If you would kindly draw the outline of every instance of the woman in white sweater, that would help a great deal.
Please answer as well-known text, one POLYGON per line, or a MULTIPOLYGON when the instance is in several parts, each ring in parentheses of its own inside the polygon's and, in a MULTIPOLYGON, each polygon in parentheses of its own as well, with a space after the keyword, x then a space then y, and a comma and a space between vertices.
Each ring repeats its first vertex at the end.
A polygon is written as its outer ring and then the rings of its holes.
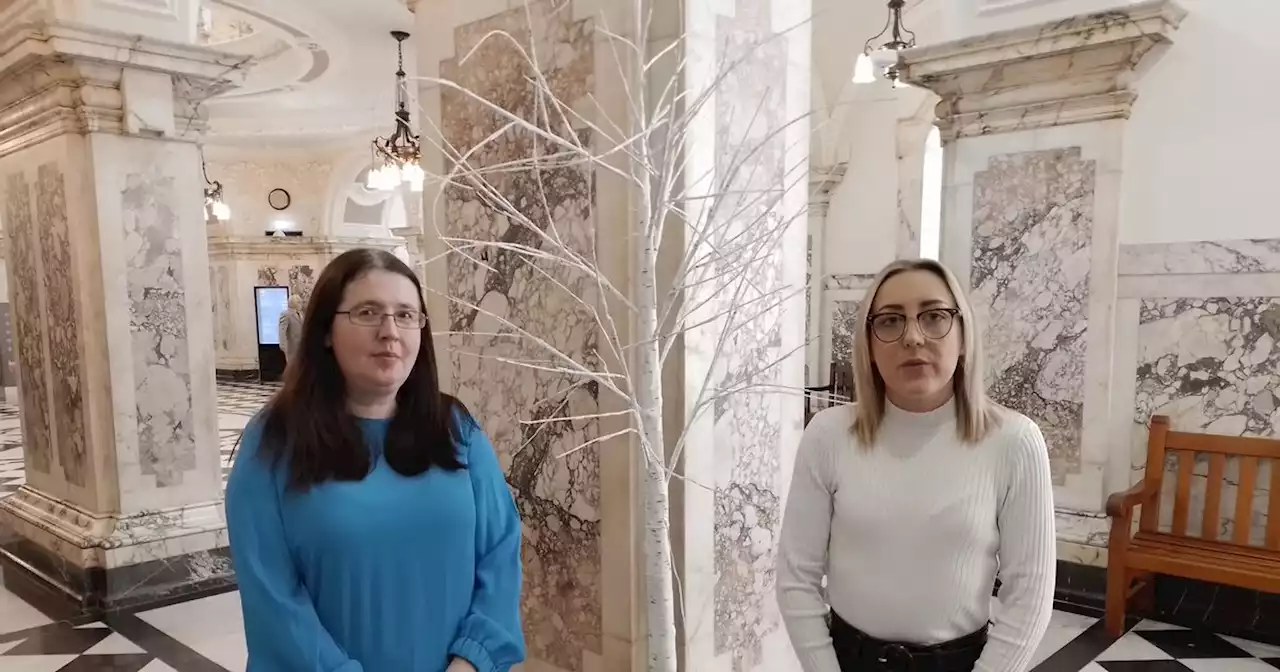
POLYGON ((799 448, 781 534, 778 564, 778 596, 785 624, 805 672, 1023 672, 1029 665, 1051 617, 1056 563, 1052 485, 1047 449, 1041 432, 1030 419, 990 402, 984 393, 980 335, 970 306, 953 274, 936 261, 895 261, 878 274, 861 305, 854 340, 855 405, 830 408, 812 418, 799 448), (992 614, 991 593, 999 570, 999 608, 992 614))

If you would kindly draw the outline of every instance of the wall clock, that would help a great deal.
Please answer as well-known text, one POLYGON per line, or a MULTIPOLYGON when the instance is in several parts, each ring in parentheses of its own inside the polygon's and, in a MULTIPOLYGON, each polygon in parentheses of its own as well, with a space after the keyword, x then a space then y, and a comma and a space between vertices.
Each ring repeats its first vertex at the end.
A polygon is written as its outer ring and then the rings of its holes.
POLYGON ((274 210, 281 211, 287 209, 291 203, 291 196, 285 189, 277 188, 270 191, 268 195, 268 200, 269 204, 274 210))

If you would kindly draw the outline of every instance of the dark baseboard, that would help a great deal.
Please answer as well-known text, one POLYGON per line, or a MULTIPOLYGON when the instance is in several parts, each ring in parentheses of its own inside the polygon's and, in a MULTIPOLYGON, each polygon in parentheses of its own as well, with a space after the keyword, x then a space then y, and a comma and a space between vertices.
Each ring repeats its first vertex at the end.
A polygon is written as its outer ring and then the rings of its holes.
POLYGON ((86 615, 149 608, 224 591, 236 586, 228 549, 221 548, 115 568, 80 568, 29 540, 10 534, 0 535, 0 568, 6 576, 22 577, 25 583, 40 585, 50 598, 65 603, 56 611, 86 615))
MULTIPOLYGON (((1155 614, 1136 614, 1179 626, 1201 629, 1280 646, 1280 595, 1174 577, 1157 576, 1155 614)), ((1102 609, 1105 605, 1106 568, 1059 561, 1055 597, 1058 602, 1094 609, 1102 609)))
POLYGON ((258 382, 260 374, 258 368, 244 370, 232 369, 216 369, 216 379, 220 381, 239 382, 258 382))

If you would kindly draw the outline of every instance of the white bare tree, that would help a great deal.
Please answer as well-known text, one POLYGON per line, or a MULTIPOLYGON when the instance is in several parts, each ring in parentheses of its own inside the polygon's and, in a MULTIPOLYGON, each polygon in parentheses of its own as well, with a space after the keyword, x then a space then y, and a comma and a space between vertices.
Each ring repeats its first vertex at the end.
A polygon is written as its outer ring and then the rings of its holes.
POLYGON ((649 671, 676 671, 678 587, 670 534, 671 479, 683 479, 681 454, 688 448, 687 431, 676 437, 664 436, 664 418, 676 413, 686 430, 708 411, 734 396, 787 394, 802 404, 803 387, 778 384, 779 366, 803 347, 770 350, 765 360, 734 352, 737 333, 756 324, 776 325, 784 314, 802 321, 804 313, 783 311, 788 302, 803 301, 804 287, 783 282, 777 262, 785 235, 807 221, 793 191, 807 189, 807 159, 785 166, 787 131, 808 117, 780 118, 780 95, 766 95, 718 122, 714 165, 697 168, 689 150, 697 133, 705 133, 715 94, 749 76, 747 67, 767 42, 786 39, 786 30, 738 45, 712 67, 698 62, 706 84, 691 90, 689 72, 695 65, 682 34, 657 51, 651 46, 652 2, 623 0, 631 10, 632 29, 624 36, 595 21, 596 49, 616 64, 626 97, 626 119, 611 117, 604 105, 563 82, 556 70, 560 55, 535 36, 547 23, 545 12, 568 11, 565 0, 542 0, 542 6, 525 5, 526 26, 492 29, 456 57, 459 67, 485 50, 503 52, 504 80, 524 78, 520 95, 497 93, 442 75, 419 78, 439 87, 445 105, 463 106, 473 129, 466 147, 447 140, 453 135, 428 118, 423 141, 437 145, 446 163, 435 205, 432 227, 446 247, 451 279, 518 270, 557 290, 586 319, 593 334, 586 351, 573 353, 554 337, 482 301, 479 292, 448 290, 453 325, 439 335, 512 343, 508 350, 467 353, 534 371, 562 382, 547 401, 569 409, 572 392, 587 386, 617 401, 616 411, 563 412, 522 420, 526 446, 551 424, 625 419, 620 430, 596 433, 557 455, 562 458, 597 444, 637 445, 645 457, 642 490, 649 671), (602 263, 598 228, 566 225, 590 207, 596 178, 622 181, 631 194, 631 277, 602 263), (705 346, 706 375, 694 398, 673 409, 664 404, 662 373, 666 362, 692 337, 705 346), (477 208, 502 224, 485 236, 455 224, 477 208))

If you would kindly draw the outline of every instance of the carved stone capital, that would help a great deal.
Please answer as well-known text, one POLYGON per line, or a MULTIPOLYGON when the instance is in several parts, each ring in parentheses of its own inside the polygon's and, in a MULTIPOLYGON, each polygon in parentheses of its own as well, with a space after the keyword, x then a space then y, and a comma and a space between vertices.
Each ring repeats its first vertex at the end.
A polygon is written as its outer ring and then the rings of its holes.
POLYGON ((816 167, 811 168, 809 181, 810 187, 809 210, 810 215, 825 217, 828 211, 831 194, 835 188, 842 180, 847 171, 847 163, 842 162, 830 166, 816 167))
POLYGON ((904 81, 932 91, 942 98, 936 109, 940 131, 945 139, 982 135, 1128 117, 1136 95, 1129 87, 1135 70, 1156 47, 1168 45, 1187 12, 1171 0, 1155 0, 1115 10, 907 50, 900 54, 904 81))
POLYGON ((240 83, 247 67, 243 59, 203 48, 175 44, 50 23, 28 23, 0 30, 0 157, 66 133, 116 133, 177 140, 196 141, 205 128, 202 102, 240 83))

